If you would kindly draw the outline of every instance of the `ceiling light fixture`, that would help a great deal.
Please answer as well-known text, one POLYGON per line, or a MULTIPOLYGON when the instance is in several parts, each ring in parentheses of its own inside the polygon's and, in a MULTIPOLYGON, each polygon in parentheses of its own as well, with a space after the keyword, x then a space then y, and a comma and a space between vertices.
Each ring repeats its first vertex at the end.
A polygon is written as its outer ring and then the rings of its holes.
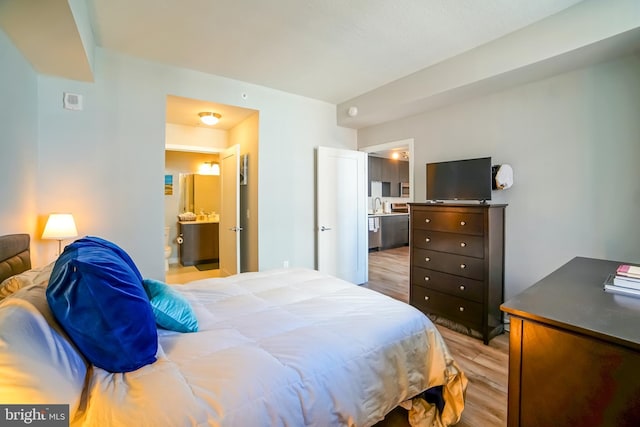
POLYGON ((220 114, 211 112, 201 112, 197 115, 199 115, 201 121, 205 124, 211 126, 215 125, 220 120, 221 116, 220 114))

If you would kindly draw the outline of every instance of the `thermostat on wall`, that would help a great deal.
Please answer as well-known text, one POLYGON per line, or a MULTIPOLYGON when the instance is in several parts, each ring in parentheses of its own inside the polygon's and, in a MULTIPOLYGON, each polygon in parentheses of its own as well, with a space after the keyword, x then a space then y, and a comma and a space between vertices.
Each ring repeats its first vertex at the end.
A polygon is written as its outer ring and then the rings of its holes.
POLYGON ((74 110, 83 110, 82 99, 82 95, 70 93, 64 93, 63 101, 63 105, 65 109, 74 110))

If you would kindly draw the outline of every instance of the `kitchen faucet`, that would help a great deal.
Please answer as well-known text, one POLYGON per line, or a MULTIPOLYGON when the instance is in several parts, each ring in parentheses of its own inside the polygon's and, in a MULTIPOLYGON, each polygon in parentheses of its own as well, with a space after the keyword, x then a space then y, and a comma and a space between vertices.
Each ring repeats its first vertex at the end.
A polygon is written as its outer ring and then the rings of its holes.
POLYGON ((382 202, 380 197, 376 197, 374 200, 374 213, 378 212, 377 203, 378 202, 380 202, 380 207, 382 207, 382 202))

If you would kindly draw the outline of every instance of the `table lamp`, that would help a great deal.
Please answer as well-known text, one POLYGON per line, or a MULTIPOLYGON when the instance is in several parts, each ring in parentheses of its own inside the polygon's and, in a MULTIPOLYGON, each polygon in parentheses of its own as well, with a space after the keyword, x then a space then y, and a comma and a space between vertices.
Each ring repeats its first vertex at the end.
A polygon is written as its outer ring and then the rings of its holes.
POLYGON ((42 235, 42 239, 58 240, 59 245, 58 252, 59 256, 61 253, 61 244, 62 240, 72 238, 78 235, 73 215, 68 213, 51 213, 49 216, 42 235))

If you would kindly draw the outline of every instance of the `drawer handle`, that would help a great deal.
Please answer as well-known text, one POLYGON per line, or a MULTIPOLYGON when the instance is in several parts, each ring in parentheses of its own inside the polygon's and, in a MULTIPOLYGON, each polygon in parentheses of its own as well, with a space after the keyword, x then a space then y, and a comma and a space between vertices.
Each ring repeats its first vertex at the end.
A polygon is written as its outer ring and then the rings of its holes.
POLYGON ((425 221, 426 223, 430 223, 431 220, 428 218, 426 218, 425 221))
POLYGON ((425 296, 424 299, 426 301, 430 300, 429 299, 429 296, 425 296))
POLYGON ((463 312, 464 311, 464 307, 460 306, 459 309, 460 312, 463 312))
POLYGON ((460 225, 462 226, 466 225, 466 222, 464 221, 460 221, 460 225))
POLYGON ((459 288, 462 292, 463 291, 465 290, 465 286, 464 285, 460 285, 459 288))
POLYGON ((428 236, 426 239, 425 237, 425 242, 428 242, 426 243, 430 242, 430 238, 428 236))
POLYGON ((428 262, 430 261, 430 257, 425 257, 425 261, 428 262))
POLYGON ((430 279, 430 277, 429 276, 425 276, 424 279, 425 281, 429 281, 430 279))
POLYGON ((461 242, 460 245, 463 249, 465 247, 468 245, 464 242, 461 242))
POLYGON ((465 269, 467 267, 466 264, 460 264, 460 267, 461 269, 465 269))

